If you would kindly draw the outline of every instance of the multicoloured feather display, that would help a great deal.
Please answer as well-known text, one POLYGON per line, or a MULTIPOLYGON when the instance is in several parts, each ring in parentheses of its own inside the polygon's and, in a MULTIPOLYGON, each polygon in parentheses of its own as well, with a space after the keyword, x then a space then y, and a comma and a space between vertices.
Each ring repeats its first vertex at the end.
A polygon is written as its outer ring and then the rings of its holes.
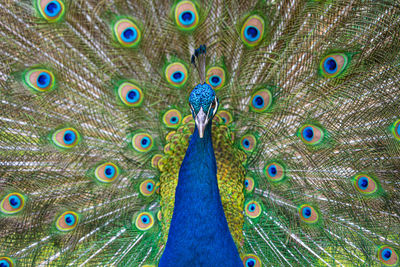
POLYGON ((252 0, 244 1, 210 0, 138 1, 6 0, 0 4, 0 266, 331 266, 400 266, 400 4, 391 0, 252 0))

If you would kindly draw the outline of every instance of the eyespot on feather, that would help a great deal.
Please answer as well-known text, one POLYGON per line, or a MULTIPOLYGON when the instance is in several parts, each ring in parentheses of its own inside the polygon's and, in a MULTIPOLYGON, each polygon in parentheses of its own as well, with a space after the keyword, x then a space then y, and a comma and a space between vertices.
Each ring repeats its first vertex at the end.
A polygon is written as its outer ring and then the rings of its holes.
POLYGON ((217 124, 221 124, 223 123, 223 119, 218 115, 220 114, 216 114, 213 119, 212 122, 215 127, 217 124))
POLYGON ((119 98, 124 105, 130 107, 137 107, 141 105, 144 99, 144 95, 141 89, 136 85, 130 82, 123 82, 118 88, 118 94, 119 98))
POLYGON ((136 133, 132 138, 132 145, 135 150, 139 152, 147 152, 151 150, 153 146, 153 139, 149 134, 145 133, 136 133))
POLYGON ((243 263, 245 267, 261 267, 262 265, 261 260, 256 255, 252 254, 246 254, 242 259, 243 263))
POLYGON ((189 121, 191 122, 187 123, 187 126, 191 134, 192 132, 192 135, 195 129, 195 122, 193 121, 189 121))
POLYGON ((153 168, 157 168, 158 170, 158 164, 161 159, 164 156, 160 154, 156 154, 152 157, 151 164, 153 168))
POLYGON ((174 15, 175 17, 175 21, 177 25, 180 30, 189 31, 190 31, 196 28, 199 22, 199 16, 197 10, 197 9, 194 3, 190 1, 180 1, 175 7, 174 15))
POLYGON ((113 163, 109 162, 108 162, 98 166, 95 170, 95 176, 98 181, 105 183, 110 183, 114 181, 118 176, 120 171, 119 170, 118 166, 113 163))
POLYGON ((209 85, 216 91, 220 90, 219 89, 225 85, 226 80, 225 71, 223 68, 219 67, 212 67, 208 69, 206 76, 206 80, 209 85))
POLYGON ((251 110, 258 113, 265 112, 272 104, 272 94, 268 89, 264 89, 256 92, 252 95, 250 102, 250 106, 251 110))
POLYGON ((74 129, 69 127, 70 128, 66 128, 55 131, 52 136, 52 140, 55 145, 60 148, 64 148, 68 149, 73 147, 77 145, 78 144, 80 140, 80 136, 77 130, 74 129))
POLYGON ((264 173, 268 180, 272 182, 277 182, 281 181, 284 177, 285 175, 285 171, 284 167, 280 164, 276 162, 274 162, 267 164, 264 168, 264 173))
POLYGON ((183 86, 186 82, 188 77, 188 73, 187 69, 185 65, 179 62, 175 62, 168 65, 165 70, 165 76, 168 83, 173 86, 177 88, 179 88, 183 86))
POLYGON ((322 60, 320 64, 320 72, 324 77, 329 78, 337 77, 339 75, 345 70, 348 64, 349 60, 348 56, 346 54, 342 53, 338 53, 336 54, 332 54, 325 56, 322 60))
POLYGON ((241 31, 241 38, 244 44, 248 47, 254 47, 258 45, 262 40, 264 36, 265 26, 264 19, 261 17, 257 15, 251 15, 253 16, 249 16, 243 25, 241 31))
POLYGON ((216 114, 220 116, 222 120, 225 125, 230 125, 233 121, 233 117, 231 113, 229 111, 225 110, 221 110, 216 114))
POLYGON ((245 206, 245 212, 247 216, 253 219, 259 217, 262 211, 262 209, 260 205, 257 201, 249 201, 245 206))
POLYGON ((153 215, 148 212, 142 212, 138 214, 135 219, 135 225, 137 229, 142 231, 146 231, 152 228, 154 224, 154 220, 153 215))
POLYGON ((247 134, 243 136, 240 141, 241 148, 246 152, 252 152, 255 148, 257 144, 257 141, 254 135, 250 134, 247 134))
POLYGON ((184 117, 182 121, 182 124, 185 125, 191 121, 193 121, 193 119, 192 115, 188 115, 184 117))
POLYGON ((399 258, 397 252, 391 247, 387 245, 383 245, 379 247, 378 252, 378 258, 384 265, 389 266, 397 266, 399 263, 399 258))
POLYGON ((353 182, 354 186, 357 191, 363 194, 367 195, 371 195, 377 192, 377 191, 379 187, 375 180, 368 175, 364 174, 359 174, 355 176, 354 175, 353 182))
POLYGON ((31 89, 36 92, 43 92, 50 91, 55 88, 55 78, 52 72, 48 70, 44 69, 34 69, 27 71, 24 76, 24 80, 26 85, 31 89))
POLYGON ((10 193, 3 198, 0 204, 0 210, 3 214, 10 215, 15 214, 19 212, 24 208, 25 204, 25 197, 22 195, 18 193, 10 193))
POLYGON ((161 223, 162 219, 162 213, 160 209, 157 213, 157 217, 158 221, 160 221, 161 223))
POLYGON ((245 179, 244 183, 244 187, 247 193, 248 191, 248 193, 252 192, 255 186, 255 183, 253 178, 248 176, 245 179))
POLYGON ((0 258, 0 267, 13 267, 15 266, 14 262, 11 258, 3 256, 1 257, 0 258))
POLYGON ((150 179, 147 179, 141 183, 140 186, 140 192, 142 195, 147 197, 152 195, 156 190, 156 184, 154 180, 150 179))
POLYGON ((124 47, 131 48, 138 46, 141 40, 141 32, 138 26, 133 20, 125 18, 122 18, 115 22, 113 26, 113 33, 118 42, 124 47))
POLYGON ((37 0, 36 2, 36 6, 41 17, 45 19, 49 22, 56 22, 60 20, 64 16, 65 12, 65 6, 62 0, 37 0))
POLYGON ((319 220, 319 216, 317 211, 311 206, 307 204, 306 204, 299 206, 298 210, 300 218, 303 222, 311 224, 315 223, 319 220))
POLYGON ((163 152, 166 154, 171 154, 172 153, 171 149, 171 145, 172 144, 168 143, 164 146, 163 152))
POLYGON ((176 133, 176 131, 172 131, 168 133, 165 138, 167 142, 170 142, 172 138, 176 133))
POLYGON ((164 157, 160 159, 158 163, 158 167, 161 172, 164 170, 164 167, 166 163, 166 157, 165 159, 164 157))
POLYGON ((56 223, 56 228, 60 231, 65 232, 73 230, 78 224, 79 220, 79 218, 78 214, 72 211, 66 211, 57 218, 56 223))
POLYGON ((400 141, 400 119, 398 120, 394 123, 392 128, 392 132, 395 138, 400 141))
POLYGON ((304 124, 299 130, 298 134, 301 140, 306 144, 311 145, 315 145, 320 144, 324 137, 324 133, 323 131, 320 127, 310 124, 304 124))
POLYGON ((163 117, 163 121, 164 125, 168 128, 178 128, 181 123, 182 119, 182 116, 180 112, 176 109, 171 109, 164 113, 163 117))

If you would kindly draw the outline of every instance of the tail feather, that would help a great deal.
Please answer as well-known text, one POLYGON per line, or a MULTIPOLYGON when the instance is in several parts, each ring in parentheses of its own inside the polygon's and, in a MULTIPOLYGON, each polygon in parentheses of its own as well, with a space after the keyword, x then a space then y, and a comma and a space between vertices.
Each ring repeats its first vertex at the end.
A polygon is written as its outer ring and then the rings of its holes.
MULTIPOLYGON (((201 79, 190 66, 190 56, 200 44, 207 44, 206 82, 210 83, 211 75, 224 73, 221 86, 214 84, 224 114, 219 113, 217 125, 233 152, 241 148, 246 156, 235 152, 230 163, 242 160, 246 170, 244 212, 243 232, 233 234, 238 240, 244 263, 287 266, 310 265, 363 265, 390 264, 385 258, 390 250, 392 258, 400 256, 399 231, 400 219, 398 182, 400 133, 398 129, 400 84, 400 6, 388 0, 370 2, 341 0, 259 1, 190 1, 198 15, 196 27, 187 29, 177 22, 175 7, 186 1, 64 1, 65 13, 59 21, 47 21, 38 10, 38 2, 25 0, 0 3, 0 161, 1 241, 0 258, 8 257, 17 265, 75 265, 140 266, 157 264, 163 252, 165 241, 163 230, 170 223, 158 213, 165 208, 171 216, 171 207, 164 207, 158 194, 143 195, 140 188, 144 180, 153 179, 155 193, 164 178, 173 181, 193 123, 180 121, 177 127, 169 127, 162 118, 168 110, 177 109, 183 118, 191 113, 187 101, 191 90, 201 79), (134 22, 141 39, 137 46, 124 48, 114 31, 115 23, 122 19, 134 22), (170 80, 166 73, 169 66, 177 63, 185 75, 183 85, 170 80), (99 166, 110 163, 117 174, 114 179, 95 176, 99 166), (121 91, 123 83, 128 83, 142 99, 132 104, 121 91), (23 204, 23 210, 13 213, 4 203, 13 193, 23 204), (37 70, 45 71, 51 81, 47 88, 34 85, 37 70), (68 129, 76 138, 76 142, 59 144, 55 134, 68 129), (61 231, 69 226, 56 224, 65 213, 77 222, 72 231, 61 231), (151 146, 138 149, 134 134, 148 135, 151 146), (143 214, 153 219, 154 225, 145 229, 135 223, 143 214), (151 166, 154 154, 168 155, 151 166), (258 36, 244 32, 249 25, 258 36), (162 160, 180 154, 167 164, 162 160), (231 144, 224 134, 235 137, 231 144)), ((226 202, 236 203, 233 194, 226 194, 226 202)))

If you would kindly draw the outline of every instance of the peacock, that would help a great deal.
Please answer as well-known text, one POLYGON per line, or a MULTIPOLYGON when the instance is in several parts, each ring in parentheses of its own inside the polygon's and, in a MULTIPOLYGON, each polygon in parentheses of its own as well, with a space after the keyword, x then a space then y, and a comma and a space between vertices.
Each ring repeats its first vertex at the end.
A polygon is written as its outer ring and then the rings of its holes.
POLYGON ((109 1, 81 0, 5 0, 0 4, 0 267, 21 266, 244 266, 400 266, 400 2, 393 0, 113 0, 109 1))

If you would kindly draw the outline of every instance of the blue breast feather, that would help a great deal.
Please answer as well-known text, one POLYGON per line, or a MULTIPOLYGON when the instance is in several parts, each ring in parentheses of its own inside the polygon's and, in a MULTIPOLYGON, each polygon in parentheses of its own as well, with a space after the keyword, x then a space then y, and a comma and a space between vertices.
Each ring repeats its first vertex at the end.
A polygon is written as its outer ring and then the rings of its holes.
POLYGON ((174 212, 171 222, 167 244, 164 252, 159 263, 159 267, 172 266, 226 266, 228 267, 243 266, 236 246, 230 233, 222 205, 218 187, 216 173, 217 173, 216 162, 211 137, 211 122, 205 130, 204 138, 199 138, 197 126, 192 136, 184 159, 180 168, 178 184, 176 188, 174 212))

